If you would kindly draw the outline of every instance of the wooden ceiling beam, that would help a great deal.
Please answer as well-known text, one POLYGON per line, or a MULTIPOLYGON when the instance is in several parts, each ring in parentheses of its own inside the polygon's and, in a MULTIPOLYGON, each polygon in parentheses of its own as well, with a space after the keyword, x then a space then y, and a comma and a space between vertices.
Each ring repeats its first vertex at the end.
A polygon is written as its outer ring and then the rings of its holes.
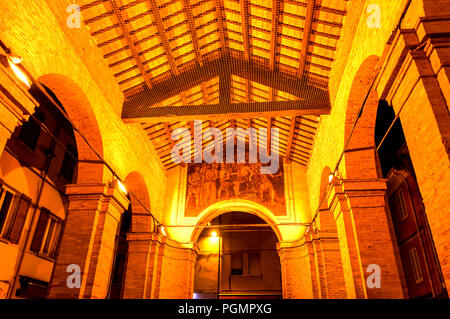
POLYGON ((251 52, 250 53, 251 48, 250 43, 250 32, 249 28, 250 24, 250 18, 249 5, 248 0, 241 0, 240 2, 241 14, 242 36, 243 34, 244 57, 245 60, 248 61, 250 60, 251 52))
POLYGON ((226 54, 228 46, 226 32, 227 28, 226 27, 226 18, 223 0, 214 0, 215 7, 217 14, 217 21, 218 21, 221 46, 223 54, 226 54))
POLYGON ((187 19, 187 22, 192 41, 197 62, 201 67, 202 65, 202 56, 200 52, 199 43, 196 30, 195 29, 195 22, 194 17, 192 11, 192 7, 189 0, 184 0, 182 1, 183 5, 183 10, 186 15, 187 19))
POLYGON ((219 84, 219 104, 223 105, 227 105, 231 103, 231 75, 229 71, 225 70, 224 70, 220 73, 219 84))
POLYGON ((122 119, 126 122, 151 123, 155 122, 176 121, 183 121, 204 120, 229 118, 230 119, 256 117, 292 116, 309 115, 318 115, 329 114, 330 110, 330 101, 309 99, 309 100, 286 101, 241 103, 205 105, 173 106, 168 106, 123 110, 122 115, 122 119))
POLYGON ((137 64, 145 83, 149 89, 153 87, 149 75, 142 62, 139 55, 140 50, 135 44, 135 40, 129 29, 125 22, 127 18, 125 15, 125 12, 121 12, 116 0, 110 0, 109 3, 117 18, 120 26, 128 44, 130 50, 134 59, 137 64))
POLYGON ((271 43, 270 52, 270 58, 269 67, 272 72, 275 68, 276 62, 277 46, 277 44, 279 24, 279 17, 281 12, 281 8, 283 1, 284 0, 273 0, 272 3, 272 19, 271 38, 270 45, 271 43))
POLYGON ((301 45, 300 57, 298 73, 297 72, 298 77, 302 77, 304 73, 307 62, 309 46, 310 41, 311 37, 312 29, 316 0, 309 0, 307 4, 306 12, 305 23, 301 45))
POLYGON ((158 35, 160 39, 169 62, 170 68, 172 72, 175 76, 179 74, 178 73, 177 66, 170 47, 169 42, 166 35, 166 31, 163 24, 162 19, 159 13, 159 9, 156 4, 155 0, 146 0, 150 7, 150 11, 158 31, 158 35))
POLYGON ((124 104, 124 110, 128 111, 133 108, 139 109, 149 107, 171 97, 211 79, 218 76, 222 79, 222 85, 221 98, 224 104, 228 104, 230 92, 228 83, 229 73, 239 76, 243 78, 247 78, 251 81, 291 94, 300 98, 309 98, 313 96, 319 99, 329 100, 329 96, 326 90, 304 84, 301 80, 286 77, 276 70, 272 71, 266 70, 249 62, 247 62, 227 56, 213 61, 207 62, 188 71, 183 72, 161 83, 155 84, 152 89, 140 92, 129 98, 124 104))
POLYGON ((289 139, 286 152, 286 159, 289 159, 291 154, 292 147, 295 133, 296 120, 296 116, 293 116, 291 120, 291 123, 289 133, 289 139))

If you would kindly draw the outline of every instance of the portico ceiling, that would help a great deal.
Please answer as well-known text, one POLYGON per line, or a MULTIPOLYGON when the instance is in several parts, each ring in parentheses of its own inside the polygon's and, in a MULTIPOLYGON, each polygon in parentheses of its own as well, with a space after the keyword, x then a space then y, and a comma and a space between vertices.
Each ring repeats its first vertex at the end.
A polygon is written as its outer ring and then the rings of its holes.
MULTIPOLYGON (((173 143, 170 138, 173 130, 180 127, 194 131, 194 119, 203 120, 202 129, 214 127, 224 130, 229 127, 280 129, 279 154, 306 167, 309 160, 320 115, 329 113, 328 81, 347 8, 347 0, 95 0, 83 0, 81 8, 84 21, 105 58, 125 96, 122 117, 124 121, 141 123, 156 149, 164 166, 169 169, 176 166, 170 156, 173 143)), ((202 147, 209 147, 215 142, 211 139, 205 139, 202 147)), ((200 150, 192 147, 190 156, 200 150)))

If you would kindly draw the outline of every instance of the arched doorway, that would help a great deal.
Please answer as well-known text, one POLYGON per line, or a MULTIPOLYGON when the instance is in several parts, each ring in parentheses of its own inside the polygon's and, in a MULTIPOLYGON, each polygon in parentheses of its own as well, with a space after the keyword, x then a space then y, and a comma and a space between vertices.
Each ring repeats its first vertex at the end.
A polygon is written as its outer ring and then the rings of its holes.
POLYGON ((194 288, 194 298, 203 299, 215 298, 226 299, 248 298, 255 299, 282 298, 281 268, 276 246, 278 239, 277 235, 268 223, 256 215, 238 211, 229 211, 216 217, 206 224, 197 237, 198 255, 195 271, 194 288))
POLYGON ((384 101, 380 101, 378 109, 375 136, 376 145, 380 145, 378 152, 380 174, 387 179, 388 188, 387 193, 392 221, 394 226, 396 240, 399 250, 407 287, 410 298, 448 298, 440 265, 435 249, 434 243, 416 178, 400 119, 390 128, 395 116, 394 110, 384 101))

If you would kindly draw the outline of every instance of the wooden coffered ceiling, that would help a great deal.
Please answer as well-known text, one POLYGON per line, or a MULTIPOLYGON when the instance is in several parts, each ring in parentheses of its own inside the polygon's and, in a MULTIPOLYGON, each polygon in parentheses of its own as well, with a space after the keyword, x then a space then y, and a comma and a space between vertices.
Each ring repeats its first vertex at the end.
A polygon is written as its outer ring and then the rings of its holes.
MULTIPOLYGON (((215 127, 224 131, 229 127, 265 129, 278 128, 280 133, 279 142, 279 154, 306 167, 309 160, 320 115, 330 113, 330 103, 327 90, 329 74, 332 68, 347 6, 346 0, 98 0, 84 0, 81 7, 83 19, 104 56, 125 96, 122 117, 124 121, 141 123, 156 149, 164 166, 169 170, 177 165, 170 158, 174 143, 170 137, 174 129, 184 127, 194 133, 194 120, 203 120, 202 128, 215 127)), ((214 140, 210 138, 203 141, 203 148, 213 147, 214 140)), ((192 146, 190 157, 200 151, 192 146)))

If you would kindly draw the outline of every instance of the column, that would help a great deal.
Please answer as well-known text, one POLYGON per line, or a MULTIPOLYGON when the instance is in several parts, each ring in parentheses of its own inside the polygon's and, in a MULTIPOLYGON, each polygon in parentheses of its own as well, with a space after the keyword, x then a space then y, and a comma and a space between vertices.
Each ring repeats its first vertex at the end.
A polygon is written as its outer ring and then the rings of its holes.
POLYGON ((312 299, 318 297, 317 284, 313 284, 313 277, 311 267, 311 262, 313 262, 313 258, 311 258, 310 250, 311 244, 304 240, 297 242, 279 242, 277 245, 278 252, 281 264, 283 297, 285 299, 312 299))
POLYGON ((103 184, 79 184, 77 185, 67 185, 66 193, 69 200, 68 214, 66 220, 58 256, 55 262, 53 277, 50 285, 49 298, 97 298, 102 299, 107 296, 112 268, 117 230, 121 215, 128 206, 128 199, 117 188, 103 184), (81 272, 81 288, 68 288, 67 279, 71 273, 67 272, 67 265, 79 265, 81 272))

